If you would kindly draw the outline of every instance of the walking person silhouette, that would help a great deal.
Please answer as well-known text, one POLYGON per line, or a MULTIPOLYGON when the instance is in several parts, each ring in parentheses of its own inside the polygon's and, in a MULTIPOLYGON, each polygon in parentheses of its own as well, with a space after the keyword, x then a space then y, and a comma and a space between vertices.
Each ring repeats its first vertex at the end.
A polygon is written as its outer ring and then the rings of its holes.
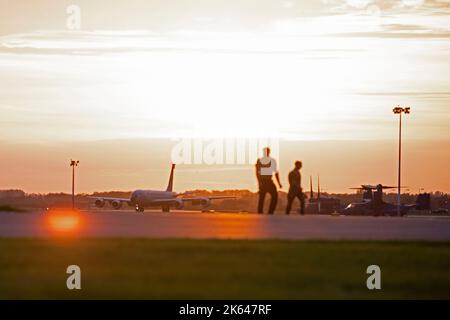
POLYGON ((263 149, 263 157, 259 158, 255 166, 256 168, 256 175, 259 187, 258 213, 263 214, 264 201, 267 192, 271 195, 271 199, 268 212, 269 214, 273 214, 275 210, 278 198, 277 188, 274 183, 272 178, 274 174, 276 178, 278 185, 281 190, 282 186, 279 178, 278 165, 276 159, 270 157, 270 148, 267 147, 263 149))
POLYGON ((302 191, 301 182, 301 175, 300 170, 302 167, 302 161, 295 161, 295 168, 289 173, 288 178, 290 184, 288 194, 287 196, 288 200, 286 210, 286 214, 290 214, 291 209, 293 201, 297 198, 299 199, 301 205, 300 208, 300 213, 303 215, 305 211, 305 197, 302 191))

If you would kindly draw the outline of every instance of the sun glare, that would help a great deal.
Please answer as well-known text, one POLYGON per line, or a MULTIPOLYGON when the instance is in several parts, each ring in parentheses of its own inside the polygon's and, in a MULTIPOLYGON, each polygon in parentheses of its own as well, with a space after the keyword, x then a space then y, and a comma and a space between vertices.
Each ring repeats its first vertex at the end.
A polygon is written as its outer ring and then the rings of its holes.
POLYGON ((62 233, 66 234, 75 232, 79 230, 81 225, 81 216, 79 212, 75 210, 69 209, 52 209, 47 214, 47 226, 51 232, 62 233))

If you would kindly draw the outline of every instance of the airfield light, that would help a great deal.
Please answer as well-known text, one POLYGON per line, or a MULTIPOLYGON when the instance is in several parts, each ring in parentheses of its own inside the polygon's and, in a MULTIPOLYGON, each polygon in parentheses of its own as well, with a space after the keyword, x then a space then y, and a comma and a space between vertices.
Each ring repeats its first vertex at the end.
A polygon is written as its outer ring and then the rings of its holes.
POLYGON ((395 114, 399 114, 399 143, 398 170, 398 184, 397 205, 397 215, 400 216, 401 200, 401 147, 401 140, 402 134, 401 136, 402 124, 402 113, 409 114, 410 112, 410 107, 402 107, 398 105, 398 106, 393 108, 393 113, 395 114))
POLYGON ((75 167, 78 166, 79 162, 78 160, 72 160, 71 158, 70 165, 72 168, 72 209, 74 209, 75 205, 75 195, 74 191, 75 185, 75 167))

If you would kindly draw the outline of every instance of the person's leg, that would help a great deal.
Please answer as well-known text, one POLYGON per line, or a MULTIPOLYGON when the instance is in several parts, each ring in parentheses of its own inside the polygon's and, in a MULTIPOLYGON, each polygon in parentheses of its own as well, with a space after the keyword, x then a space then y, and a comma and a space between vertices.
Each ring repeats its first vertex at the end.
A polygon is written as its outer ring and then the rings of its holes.
POLYGON ((300 214, 304 215, 305 213, 305 198, 302 192, 300 192, 297 197, 298 197, 298 198, 300 202, 300 214))
POLYGON ((275 184, 271 181, 269 192, 271 196, 271 199, 269 209, 269 214, 273 214, 275 210, 277 204, 278 196, 277 190, 275 184))
POLYGON ((264 202, 266 193, 267 192, 263 186, 261 186, 259 191, 258 194, 259 197, 258 202, 258 213, 261 214, 263 213, 264 202))
POLYGON ((292 206, 293 200, 296 198, 290 193, 288 193, 287 197, 287 201, 286 212, 284 213, 289 214, 290 214, 290 213, 292 206))

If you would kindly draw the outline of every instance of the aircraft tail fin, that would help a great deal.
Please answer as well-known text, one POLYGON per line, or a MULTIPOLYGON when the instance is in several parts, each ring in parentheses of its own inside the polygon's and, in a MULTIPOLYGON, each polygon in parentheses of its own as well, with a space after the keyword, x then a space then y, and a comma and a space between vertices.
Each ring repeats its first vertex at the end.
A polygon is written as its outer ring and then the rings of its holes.
POLYGON ((175 164, 172 164, 171 169, 168 185, 166 191, 171 192, 173 191, 173 182, 174 174, 175 164))
POLYGON ((431 200, 430 193, 422 193, 418 195, 416 201, 416 206, 415 204, 416 209, 421 210, 430 210, 431 208, 431 200))
POLYGON ((317 179, 318 185, 317 199, 318 207, 318 213, 322 212, 321 211, 321 207, 320 194, 320 177, 319 174, 317 179))
POLYGON ((320 199, 320 176, 318 176, 318 193, 317 191, 318 195, 317 193, 317 198, 320 199))

